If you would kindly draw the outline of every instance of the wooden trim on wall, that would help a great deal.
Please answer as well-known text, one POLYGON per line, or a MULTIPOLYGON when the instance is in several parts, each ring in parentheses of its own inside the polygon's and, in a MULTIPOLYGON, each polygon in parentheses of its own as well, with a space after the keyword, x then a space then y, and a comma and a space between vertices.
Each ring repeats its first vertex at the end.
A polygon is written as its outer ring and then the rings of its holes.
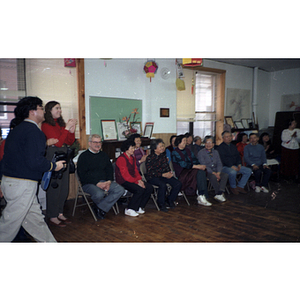
POLYGON ((87 145, 86 126, 85 103, 85 84, 84 63, 84 59, 76 59, 77 73, 77 77, 78 99, 78 114, 79 118, 78 123, 80 136, 79 140, 80 144, 80 149, 87 149, 87 145))

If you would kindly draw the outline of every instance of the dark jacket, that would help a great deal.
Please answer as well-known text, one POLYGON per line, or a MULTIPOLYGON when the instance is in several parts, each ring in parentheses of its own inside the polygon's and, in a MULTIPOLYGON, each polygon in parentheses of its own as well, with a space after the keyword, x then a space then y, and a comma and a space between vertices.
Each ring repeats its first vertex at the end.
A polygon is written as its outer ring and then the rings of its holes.
POLYGON ((4 156, 2 162, 2 174, 9 177, 39 181, 42 177, 42 173, 56 168, 56 165, 52 163, 45 158, 46 140, 44 133, 40 130, 36 124, 28 121, 23 121, 10 132, 6 140, 4 152, 4 156))
POLYGON ((219 153, 223 166, 229 167, 241 165, 242 164, 240 155, 238 151, 236 146, 231 143, 228 146, 226 143, 222 142, 218 147, 217 150, 219 153))

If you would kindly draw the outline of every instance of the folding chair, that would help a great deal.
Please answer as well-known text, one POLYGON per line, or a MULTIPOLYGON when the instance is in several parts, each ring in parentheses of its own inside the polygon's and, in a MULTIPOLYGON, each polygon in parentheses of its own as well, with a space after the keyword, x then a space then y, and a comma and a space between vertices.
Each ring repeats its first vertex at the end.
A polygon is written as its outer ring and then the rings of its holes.
MULTIPOLYGON (((157 192, 159 187, 157 186, 152 184, 154 192, 151 195, 151 197, 156 206, 157 210, 160 211, 160 210, 157 203, 157 192)), ((142 162, 140 165, 140 170, 142 177, 143 181, 147 182, 146 177, 145 179, 146 170, 147 172, 145 162, 142 162)))
MULTIPOLYGON (((90 204, 94 202, 90 201, 89 201, 87 197, 91 197, 89 196, 91 195, 83 191, 81 183, 77 173, 77 168, 75 171, 75 177, 77 181, 78 185, 76 196, 75 200, 74 205, 72 216, 74 216, 76 208, 82 206, 87 205, 95 221, 97 221, 97 219, 92 208, 90 204), (80 196, 84 199, 85 203, 79 204, 77 204, 79 195, 80 196)), ((117 203, 117 201, 113 207, 112 205, 113 210, 116 215, 119 213, 119 209, 117 203)))
MULTIPOLYGON (((190 206, 190 204, 183 190, 181 190, 181 192, 188 206, 190 206)), ((175 175, 175 173, 172 161, 170 161, 169 164, 170 168, 174 175, 175 175)))

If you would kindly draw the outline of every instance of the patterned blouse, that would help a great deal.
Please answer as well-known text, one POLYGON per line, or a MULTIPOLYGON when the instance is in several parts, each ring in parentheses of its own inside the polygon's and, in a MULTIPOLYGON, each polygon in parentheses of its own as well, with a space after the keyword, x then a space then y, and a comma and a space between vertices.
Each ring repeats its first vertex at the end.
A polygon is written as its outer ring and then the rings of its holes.
POLYGON ((145 174, 147 180, 149 180, 154 177, 162 177, 162 174, 165 173, 170 172, 170 168, 169 165, 168 160, 165 153, 159 154, 161 155, 156 155, 155 153, 151 153, 146 159, 146 167, 147 171, 146 176, 145 174))

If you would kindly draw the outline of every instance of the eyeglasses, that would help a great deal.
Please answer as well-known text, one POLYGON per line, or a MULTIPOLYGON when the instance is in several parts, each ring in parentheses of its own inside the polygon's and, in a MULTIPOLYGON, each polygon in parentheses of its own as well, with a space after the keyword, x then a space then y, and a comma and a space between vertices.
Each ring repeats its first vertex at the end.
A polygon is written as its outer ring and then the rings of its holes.
POLYGON ((96 144, 101 144, 103 142, 101 141, 99 142, 95 141, 91 141, 91 143, 96 144))

